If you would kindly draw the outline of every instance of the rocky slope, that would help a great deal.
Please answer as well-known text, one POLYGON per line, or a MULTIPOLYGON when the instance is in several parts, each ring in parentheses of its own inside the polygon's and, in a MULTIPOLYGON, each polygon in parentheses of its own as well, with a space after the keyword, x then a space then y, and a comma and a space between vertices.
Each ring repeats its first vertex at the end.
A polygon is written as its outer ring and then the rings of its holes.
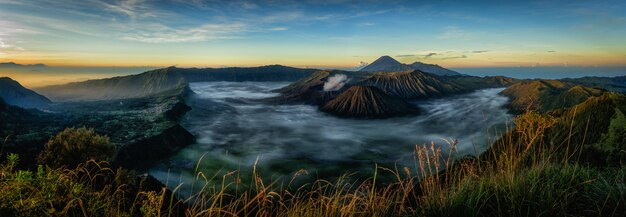
POLYGON ((393 96, 406 99, 415 99, 440 96, 466 91, 467 88, 452 82, 447 82, 440 79, 434 75, 415 70, 411 71, 386 73, 377 73, 362 80, 357 82, 357 84, 367 86, 374 86, 393 96))
POLYGON ((35 92, 24 87, 16 81, 10 78, 6 77, 0 77, 0 96, 6 103, 24 108, 39 108, 47 106, 52 103, 49 99, 35 92))
POLYGON ((376 87, 368 86, 352 86, 333 99, 324 104, 320 109, 329 113, 344 117, 375 118, 382 118, 410 114, 417 114, 418 112, 417 108, 401 99, 389 95, 376 87))

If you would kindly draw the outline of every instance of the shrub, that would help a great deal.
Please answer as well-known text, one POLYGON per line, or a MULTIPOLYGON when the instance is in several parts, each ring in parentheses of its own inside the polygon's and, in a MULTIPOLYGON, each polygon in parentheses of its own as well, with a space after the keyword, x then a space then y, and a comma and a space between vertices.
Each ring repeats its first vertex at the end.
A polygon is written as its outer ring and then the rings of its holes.
POLYGON ((94 130, 83 127, 79 128, 67 128, 49 140, 40 154, 38 158, 39 163, 48 165, 52 167, 60 167, 64 166, 71 167, 76 167, 78 164, 83 163, 88 160, 108 160, 114 152, 114 147, 109 141, 109 137, 100 135, 94 132, 94 130))

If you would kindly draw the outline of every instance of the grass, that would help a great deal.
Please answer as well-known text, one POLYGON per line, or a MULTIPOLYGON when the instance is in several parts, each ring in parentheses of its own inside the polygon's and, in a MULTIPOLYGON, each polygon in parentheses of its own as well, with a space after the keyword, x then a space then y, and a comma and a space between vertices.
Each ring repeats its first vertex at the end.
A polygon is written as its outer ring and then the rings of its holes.
POLYGON ((40 165, 36 171, 14 169, 20 158, 16 155, 9 155, 0 166, 0 216, 7 216, 626 216, 626 169, 622 167, 592 167, 578 162, 577 157, 584 142, 580 144, 567 140, 555 145, 547 142, 546 134, 551 128, 568 126, 556 123, 560 120, 545 115, 531 112, 520 116, 515 121, 515 127, 505 131, 487 152, 477 158, 462 158, 456 161, 455 142, 449 142, 450 149, 442 149, 434 144, 415 145, 414 154, 414 163, 413 167, 387 168, 374 165, 375 171, 369 179, 354 181, 349 173, 335 180, 318 180, 301 185, 292 185, 296 179, 307 171, 299 171, 287 182, 265 182, 255 164, 253 168, 251 183, 241 183, 243 174, 238 171, 232 171, 220 176, 201 173, 201 167, 197 169, 195 179, 204 185, 191 187, 195 190, 189 196, 177 193, 179 188, 170 189, 151 186, 130 171, 110 168, 106 162, 89 161, 71 169, 64 168, 54 169, 40 165), (394 177, 395 181, 381 183, 381 176, 394 177))

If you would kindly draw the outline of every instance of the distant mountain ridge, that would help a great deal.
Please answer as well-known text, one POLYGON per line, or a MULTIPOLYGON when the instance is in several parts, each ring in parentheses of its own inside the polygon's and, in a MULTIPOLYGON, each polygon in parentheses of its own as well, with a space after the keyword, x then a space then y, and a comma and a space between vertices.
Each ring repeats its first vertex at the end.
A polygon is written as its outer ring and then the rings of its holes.
POLYGON ((0 77, 0 97, 8 104, 13 105, 24 108, 37 108, 44 107, 51 103, 53 103, 49 99, 31 90, 24 87, 18 82, 10 78, 6 77, 0 77))
POLYGON ((277 65, 268 65, 270 66, 252 67, 208 68, 184 68, 170 67, 152 70, 140 74, 70 83, 69 84, 48 86, 35 89, 45 95, 57 101, 85 101, 129 98, 142 97, 179 87, 180 86, 190 82, 221 81, 232 81, 236 82, 249 81, 293 81, 309 75, 316 71, 315 69, 302 69, 277 65))
POLYGON ((429 73, 437 75, 446 76, 453 76, 462 75, 462 74, 452 70, 447 69, 435 64, 428 64, 419 62, 415 62, 411 64, 405 64, 401 63, 389 56, 380 56, 377 60, 358 71, 369 72, 396 72, 412 70, 418 70, 429 73))
POLYGON ((570 78, 560 79, 563 81, 581 85, 589 87, 595 87, 605 89, 609 91, 617 92, 626 94, 626 74, 625 76, 609 77, 588 77, 574 78, 570 78))
POLYGON ((0 68, 9 68, 26 67, 40 67, 38 68, 46 67, 46 65, 44 64, 39 63, 37 64, 20 64, 13 62, 1 62, 0 64, 0 68))

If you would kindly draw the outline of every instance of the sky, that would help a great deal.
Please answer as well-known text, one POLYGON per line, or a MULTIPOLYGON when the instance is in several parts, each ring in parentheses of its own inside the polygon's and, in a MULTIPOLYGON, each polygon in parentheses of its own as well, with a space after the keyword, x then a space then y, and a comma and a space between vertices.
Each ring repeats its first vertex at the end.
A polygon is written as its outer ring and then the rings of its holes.
POLYGON ((167 66, 196 67, 251 66, 278 64, 301 67, 353 69, 373 61, 381 55, 389 55, 404 63, 417 61, 438 64, 448 68, 473 70, 501 68, 581 67, 602 70, 610 68, 613 74, 626 73, 626 0, 568 1, 378 1, 323 0, 319 1, 274 0, 260 1, 184 0, 162 1, 134 0, 54 0, 0 0, 0 62, 14 62, 20 64, 42 64, 59 69, 68 67, 130 69, 141 69, 167 66))

